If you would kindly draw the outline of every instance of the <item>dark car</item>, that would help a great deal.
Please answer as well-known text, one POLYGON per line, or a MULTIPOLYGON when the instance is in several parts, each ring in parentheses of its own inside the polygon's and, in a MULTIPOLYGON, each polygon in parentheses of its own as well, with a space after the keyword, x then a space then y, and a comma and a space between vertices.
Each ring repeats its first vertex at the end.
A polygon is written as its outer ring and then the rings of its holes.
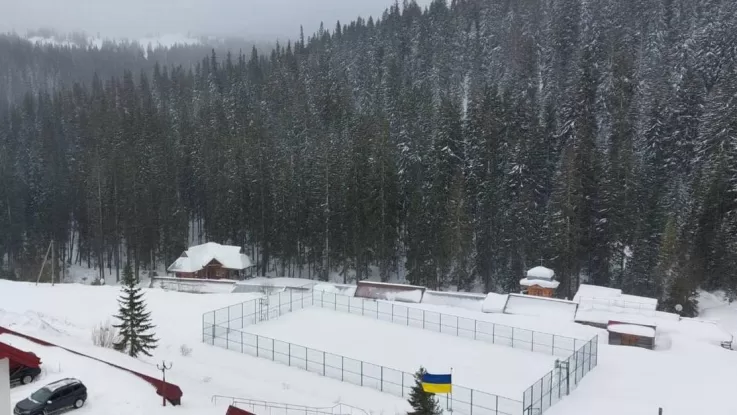
POLYGON ((22 365, 18 365, 18 366, 10 369, 10 384, 18 384, 25 385, 31 383, 41 372, 41 368, 35 368, 27 367, 22 365))
POLYGON ((87 390, 84 384, 79 380, 72 378, 66 378, 49 384, 33 393, 30 397, 23 400, 17 403, 14 410, 14 415, 49 415, 67 410, 72 408, 77 409, 81 408, 87 400, 87 390))

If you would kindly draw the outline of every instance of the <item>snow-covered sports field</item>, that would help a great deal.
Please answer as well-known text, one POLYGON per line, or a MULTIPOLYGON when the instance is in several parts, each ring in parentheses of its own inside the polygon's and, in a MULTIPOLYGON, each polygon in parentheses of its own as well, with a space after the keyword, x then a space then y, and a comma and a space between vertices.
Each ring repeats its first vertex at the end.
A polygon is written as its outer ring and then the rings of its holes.
POLYGON ((515 349, 434 332, 322 308, 311 307, 283 315, 275 320, 248 326, 247 332, 391 368, 414 374, 421 365, 432 373, 448 373, 452 367, 454 383, 486 392, 508 397, 521 397, 525 389, 552 369, 555 360, 554 356, 515 349))
MULTIPOLYGON (((39 355, 43 362, 43 377, 31 385, 12 389, 14 403, 45 384, 65 376, 79 377, 90 389, 90 400, 80 414, 144 414, 177 413, 185 415, 224 415, 226 401, 211 402, 214 394, 311 406, 326 407, 341 402, 364 409, 368 414, 405 414, 410 408, 404 399, 378 390, 346 383, 296 368, 202 343, 202 313, 255 298, 259 294, 191 294, 145 288, 147 302, 161 343, 152 358, 133 359, 112 350, 95 347, 91 339, 91 329, 117 312, 118 287, 75 284, 38 285, 0 280, 0 325, 157 377, 156 364, 164 360, 175 364, 166 379, 180 386, 184 394, 181 408, 162 408, 160 399, 146 382, 93 361, 53 348, 41 346, 13 336, 1 335, 0 340, 39 355), (192 352, 182 354, 183 345, 192 352)), ((661 406, 665 415, 737 413, 737 403, 731 399, 737 380, 737 351, 725 350, 718 345, 707 325, 691 319, 659 326, 656 351, 607 345, 606 331, 551 318, 482 313, 465 308, 419 304, 414 307, 514 326, 579 337, 599 333, 599 364, 581 382, 578 388, 544 413, 552 415, 655 415, 661 406)), ((247 326, 245 330, 388 366, 413 372, 420 363, 439 372, 453 365, 456 382, 472 389, 497 388, 501 367, 529 364, 507 361, 519 353, 532 362, 542 358, 541 370, 552 365, 550 356, 469 340, 320 308, 310 308, 282 316, 275 320, 247 326), (427 343, 442 342, 441 352, 422 352, 427 343)), ((703 300, 704 317, 720 321, 724 329, 737 335, 737 304, 729 305, 713 295, 703 300)), ((526 386, 522 378, 503 386, 514 392, 526 386)), ((528 376, 517 372, 512 376, 528 376)))

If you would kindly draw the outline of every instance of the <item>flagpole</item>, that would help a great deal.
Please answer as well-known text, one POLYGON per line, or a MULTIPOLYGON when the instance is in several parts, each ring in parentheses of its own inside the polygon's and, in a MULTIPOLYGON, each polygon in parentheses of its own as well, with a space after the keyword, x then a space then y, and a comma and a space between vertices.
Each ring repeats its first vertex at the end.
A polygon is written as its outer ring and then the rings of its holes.
MULTIPOLYGON (((452 391, 453 389, 452 382, 453 384, 452 379, 453 368, 451 366, 450 370, 451 374, 451 387, 450 400, 449 405, 450 403, 449 412, 453 413, 452 402, 452 391)), ((447 400, 448 399, 448 395, 446 395, 447 400)), ((448 401, 447 404, 448 406, 448 401)))

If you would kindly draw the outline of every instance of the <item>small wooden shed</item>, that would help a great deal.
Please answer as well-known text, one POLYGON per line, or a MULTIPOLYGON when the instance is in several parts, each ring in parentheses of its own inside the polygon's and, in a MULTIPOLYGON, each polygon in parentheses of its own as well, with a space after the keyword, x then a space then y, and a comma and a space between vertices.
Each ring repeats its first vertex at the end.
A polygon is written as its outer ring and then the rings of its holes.
POLYGON ((520 285, 522 289, 522 293, 533 296, 546 297, 554 297, 555 289, 559 287, 560 282, 555 280, 554 271, 550 269, 540 266, 527 270, 526 277, 520 280, 520 285))
POLYGON ((656 334, 656 326, 652 325, 639 324, 616 321, 610 321, 607 325, 607 330, 609 334, 609 345, 619 345, 639 347, 654 350, 656 334))

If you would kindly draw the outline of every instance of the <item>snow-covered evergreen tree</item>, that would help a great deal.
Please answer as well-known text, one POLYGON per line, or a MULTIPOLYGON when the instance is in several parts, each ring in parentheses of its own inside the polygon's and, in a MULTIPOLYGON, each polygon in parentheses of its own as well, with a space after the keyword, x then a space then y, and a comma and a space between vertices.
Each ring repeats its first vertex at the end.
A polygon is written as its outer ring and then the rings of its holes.
POLYGON ((151 357, 151 351, 156 348, 158 342, 153 331, 155 327, 151 322, 151 313, 146 310, 143 291, 138 285, 139 281, 133 272, 130 265, 126 264, 123 273, 123 281, 122 292, 118 300, 119 306, 119 312, 115 317, 119 322, 113 326, 119 331, 120 339, 114 344, 114 348, 133 357, 143 354, 151 357))

